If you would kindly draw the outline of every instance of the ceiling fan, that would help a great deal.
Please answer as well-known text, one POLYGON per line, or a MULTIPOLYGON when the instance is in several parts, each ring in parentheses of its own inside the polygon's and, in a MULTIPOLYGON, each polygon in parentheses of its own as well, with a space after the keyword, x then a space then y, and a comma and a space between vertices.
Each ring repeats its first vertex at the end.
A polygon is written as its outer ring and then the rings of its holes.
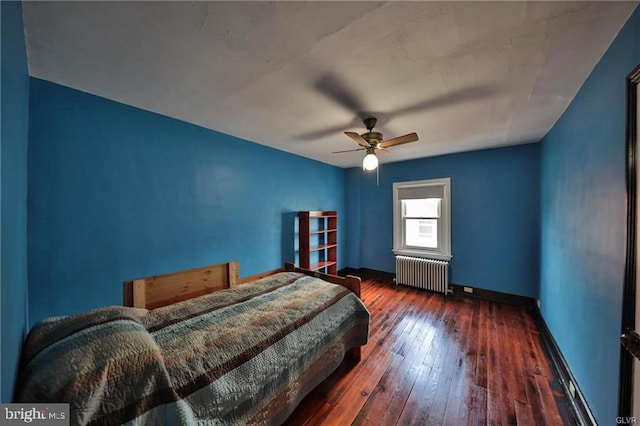
POLYGON ((376 151, 394 146, 417 141, 419 136, 415 133, 411 133, 398 137, 382 141, 383 137, 382 133, 373 131, 377 121, 376 117, 367 117, 363 121, 368 131, 362 134, 351 132, 345 132, 345 134, 355 141, 361 148, 349 150, 337 151, 332 153, 340 153, 366 150, 366 154, 363 160, 362 170, 371 171, 376 169, 379 162, 376 155, 376 151))

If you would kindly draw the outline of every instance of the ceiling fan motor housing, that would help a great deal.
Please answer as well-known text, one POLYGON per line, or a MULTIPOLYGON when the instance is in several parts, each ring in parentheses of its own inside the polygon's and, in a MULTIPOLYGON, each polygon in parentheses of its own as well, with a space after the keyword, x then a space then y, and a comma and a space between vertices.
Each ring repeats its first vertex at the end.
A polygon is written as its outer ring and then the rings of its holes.
POLYGON ((374 146, 379 145, 382 141, 383 137, 382 133, 378 132, 373 132, 369 131, 371 132, 363 133, 361 136, 370 144, 374 146))
POLYGON ((371 131, 375 126, 377 122, 377 119, 374 117, 368 117, 363 120, 364 123, 366 128, 371 132, 371 131))

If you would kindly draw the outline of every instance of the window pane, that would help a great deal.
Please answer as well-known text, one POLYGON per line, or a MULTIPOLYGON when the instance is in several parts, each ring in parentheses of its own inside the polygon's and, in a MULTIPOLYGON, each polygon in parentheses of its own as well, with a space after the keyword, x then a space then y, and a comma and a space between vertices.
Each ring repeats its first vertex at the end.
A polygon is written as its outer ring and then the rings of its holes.
POLYGON ((409 246, 429 248, 438 248, 438 219, 405 219, 405 245, 409 246))
POLYGON ((441 199, 437 198, 431 198, 427 199, 407 199, 402 201, 404 217, 429 217, 436 218, 440 217, 440 211, 441 199))

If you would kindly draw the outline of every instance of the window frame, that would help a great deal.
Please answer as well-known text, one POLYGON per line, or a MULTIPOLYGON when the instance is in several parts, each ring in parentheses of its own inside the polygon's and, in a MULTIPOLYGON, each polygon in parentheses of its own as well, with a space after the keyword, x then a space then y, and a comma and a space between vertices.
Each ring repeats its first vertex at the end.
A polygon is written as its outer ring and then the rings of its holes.
POLYGON ((451 204, 450 195, 451 177, 444 178, 399 182, 393 182, 393 227, 394 241, 393 252, 397 255, 404 255, 435 259, 448 261, 453 257, 451 253, 451 204), (402 205, 402 200, 399 196, 400 189, 417 188, 422 187, 441 187, 443 196, 440 205, 440 218, 438 218, 438 248, 432 249, 405 245, 405 223, 402 205))

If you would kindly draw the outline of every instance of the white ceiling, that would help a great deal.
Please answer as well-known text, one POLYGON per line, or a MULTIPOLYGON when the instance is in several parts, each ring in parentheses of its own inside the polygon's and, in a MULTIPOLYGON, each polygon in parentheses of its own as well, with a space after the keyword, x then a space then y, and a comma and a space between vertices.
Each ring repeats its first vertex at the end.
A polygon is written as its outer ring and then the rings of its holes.
POLYGON ((378 128, 387 139, 416 131, 421 139, 415 143, 393 147, 381 156, 382 163, 456 152, 539 141, 557 120, 634 9, 637 2, 266 2, 24 2, 24 14, 30 75, 341 167, 360 166, 363 152, 330 153, 358 147, 343 131, 364 131, 360 116, 372 113, 379 118, 378 128))

